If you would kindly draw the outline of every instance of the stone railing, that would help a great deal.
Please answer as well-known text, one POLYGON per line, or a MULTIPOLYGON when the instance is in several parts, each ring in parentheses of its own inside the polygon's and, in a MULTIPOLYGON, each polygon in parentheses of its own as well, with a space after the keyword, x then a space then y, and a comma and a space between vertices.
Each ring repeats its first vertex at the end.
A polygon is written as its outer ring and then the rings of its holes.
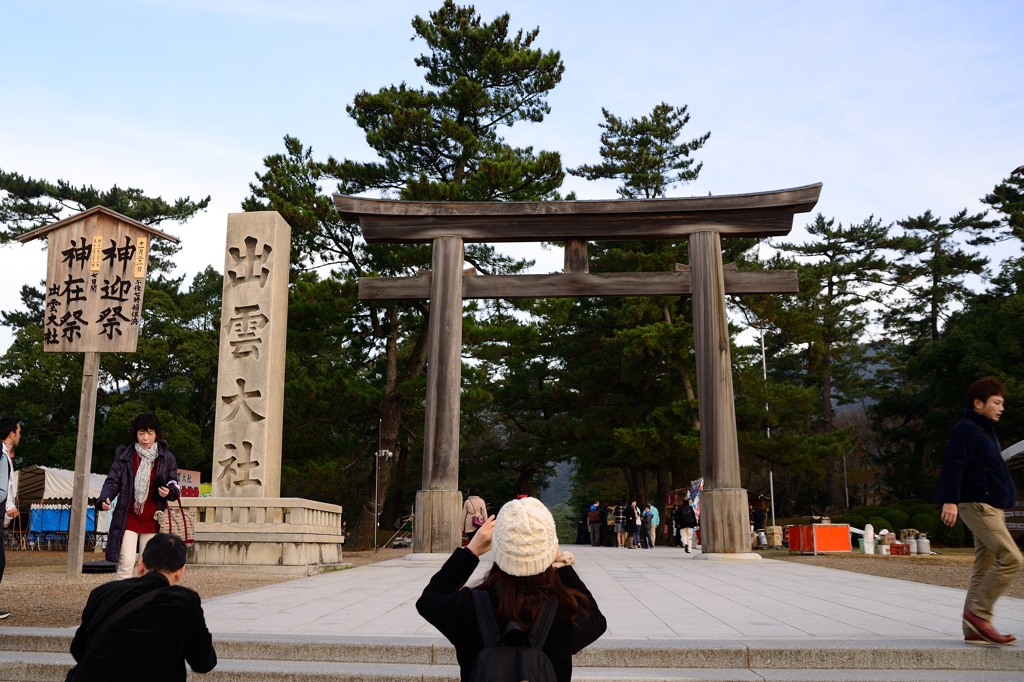
POLYGON ((279 533, 340 536, 342 507, 335 505, 297 498, 183 498, 182 503, 185 507, 196 509, 196 534, 211 533, 279 533))

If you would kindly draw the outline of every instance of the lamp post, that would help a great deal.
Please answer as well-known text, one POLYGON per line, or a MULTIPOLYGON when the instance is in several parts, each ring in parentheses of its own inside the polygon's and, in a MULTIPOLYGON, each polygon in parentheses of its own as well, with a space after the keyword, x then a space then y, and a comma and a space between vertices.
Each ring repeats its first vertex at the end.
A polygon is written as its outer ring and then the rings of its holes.
POLYGON ((379 515, 381 511, 379 501, 379 482, 380 462, 381 456, 389 460, 392 456, 392 451, 382 450, 381 420, 378 421, 378 448, 375 454, 375 513, 374 536, 374 551, 378 553, 378 539, 377 535, 379 527, 379 515))
MULTIPOLYGON (((776 526, 775 519, 773 473, 771 465, 771 460, 769 460, 769 474, 770 496, 772 523, 772 528, 776 526)), ((766 351, 764 333, 764 329, 759 327, 762 355, 762 360, 763 380, 767 388, 766 351)), ((766 425, 766 438, 770 440, 770 425, 766 425)), ((769 406, 766 397, 766 416, 769 412, 769 406)))

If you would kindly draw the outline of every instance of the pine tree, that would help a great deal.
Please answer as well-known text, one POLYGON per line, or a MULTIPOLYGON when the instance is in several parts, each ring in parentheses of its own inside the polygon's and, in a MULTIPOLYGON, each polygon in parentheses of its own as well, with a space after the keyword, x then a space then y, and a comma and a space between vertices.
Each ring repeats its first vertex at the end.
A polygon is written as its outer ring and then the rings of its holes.
POLYGON ((510 36, 510 17, 507 13, 485 23, 473 6, 458 6, 451 0, 446 0, 440 9, 411 21, 415 34, 426 43, 429 52, 416 58, 415 63, 424 69, 427 88, 411 88, 404 84, 382 88, 376 93, 360 92, 346 111, 366 133, 366 140, 382 161, 366 162, 328 160, 323 170, 339 180, 349 194, 373 189, 395 191, 402 199, 440 201, 503 201, 534 200, 552 197, 564 179, 559 153, 508 146, 499 132, 520 122, 541 123, 550 110, 546 96, 561 80, 565 67, 558 52, 533 47, 540 28, 510 36))
MULTIPOLYGON (((297 140, 286 138, 286 154, 268 156, 245 210, 279 209, 296 230, 295 236, 306 265, 337 265, 337 277, 350 281, 362 276, 400 276, 430 267, 430 245, 368 245, 361 241, 358 226, 338 219, 318 183, 333 179, 342 194, 378 191, 406 200, 465 201, 541 200, 555 197, 564 177, 558 153, 508 146, 499 133, 519 122, 541 122, 549 110, 546 95, 560 80, 564 67, 558 53, 533 47, 540 29, 511 35, 509 14, 485 23, 472 7, 459 7, 449 0, 426 19, 416 16, 412 23, 416 36, 425 42, 429 51, 415 60, 425 71, 426 88, 411 88, 403 84, 357 94, 347 110, 380 160, 365 162, 330 157, 319 163, 297 140)), ((429 308, 421 302, 377 302, 357 305, 354 326, 364 332, 363 344, 365 368, 382 382, 381 417, 382 449, 400 453, 398 460, 381 460, 381 500, 387 499, 394 470, 405 471, 405 456, 417 450, 407 443, 416 430, 404 427, 422 399, 419 380, 425 367, 429 308)), ((502 257, 489 245, 473 244, 466 247, 466 260, 484 274, 519 272, 530 264, 502 257)), ((375 515, 372 475, 348 542, 353 550, 372 547, 375 515)), ((376 451, 376 429, 366 444, 376 451)))
POLYGON ((598 125, 602 128, 600 155, 604 162, 594 165, 583 165, 569 170, 570 174, 591 180, 606 179, 619 179, 624 182, 616 189, 620 197, 627 199, 664 197, 670 187, 695 180, 703 166, 690 156, 702 147, 710 137, 710 132, 688 142, 677 142, 683 128, 690 120, 686 105, 677 108, 662 102, 654 107, 650 115, 637 118, 621 119, 602 107, 605 122, 598 125))
MULTIPOLYGON (((38 227, 60 220, 71 213, 83 211, 96 206, 103 206, 144 224, 155 226, 168 220, 183 224, 210 204, 210 196, 195 203, 188 197, 180 198, 169 204, 160 197, 149 197, 140 189, 130 187, 123 189, 115 185, 108 191, 100 191, 91 186, 76 187, 62 179, 54 183, 23 176, 16 172, 0 171, 0 244, 10 243, 18 236, 38 227)), ((173 266, 171 260, 181 247, 165 240, 152 240, 149 272, 167 274, 173 266)))
MULTIPOLYGON (((826 434, 837 430, 833 404, 850 404, 865 397, 867 388, 865 377, 867 361, 864 351, 864 338, 871 318, 865 304, 877 299, 883 287, 889 264, 881 252, 888 238, 888 227, 872 216, 862 222, 845 227, 819 213, 806 229, 813 239, 802 244, 782 243, 775 245, 784 253, 795 258, 800 276, 800 294, 787 303, 782 303, 782 312, 778 324, 789 327, 806 347, 804 366, 807 380, 817 385, 820 399, 818 429, 826 434)), ((838 479, 839 453, 827 450, 824 465, 825 482, 832 507, 845 508, 845 496, 838 479)))

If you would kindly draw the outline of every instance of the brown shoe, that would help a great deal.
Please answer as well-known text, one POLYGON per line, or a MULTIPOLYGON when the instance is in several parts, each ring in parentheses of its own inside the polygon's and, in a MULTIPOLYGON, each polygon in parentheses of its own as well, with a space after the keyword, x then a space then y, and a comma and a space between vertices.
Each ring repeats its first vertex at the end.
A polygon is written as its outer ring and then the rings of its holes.
POLYGON ((994 644, 986 640, 979 635, 975 634, 967 634, 964 638, 965 643, 969 644, 980 645, 992 646, 994 644))
POLYGON ((1016 638, 1012 635, 1003 635, 997 632, 989 621, 979 617, 965 608, 963 615, 963 621, 967 626, 972 631, 983 639, 990 643, 998 645, 1009 645, 1016 643, 1016 638))

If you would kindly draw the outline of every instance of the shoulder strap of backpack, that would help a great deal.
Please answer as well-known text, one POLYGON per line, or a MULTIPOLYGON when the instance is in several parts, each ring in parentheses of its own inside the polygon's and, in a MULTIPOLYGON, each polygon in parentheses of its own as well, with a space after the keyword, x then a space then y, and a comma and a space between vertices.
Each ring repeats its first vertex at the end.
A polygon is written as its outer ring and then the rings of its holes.
POLYGON ((471 593, 473 600, 479 628, 485 647, 489 648, 497 646, 501 638, 497 622, 494 616, 493 609, 488 592, 484 590, 472 589, 471 593))
POLYGON ((539 650, 542 649, 554 620, 557 611, 558 601, 554 595, 551 595, 546 603, 539 612, 537 617, 530 631, 529 636, 532 648, 539 650))
POLYGON ((93 648, 103 639, 110 627, 124 616, 145 604, 155 597, 169 589, 169 587, 159 587, 144 594, 128 602, 115 611, 103 622, 90 639, 89 648, 93 648))

